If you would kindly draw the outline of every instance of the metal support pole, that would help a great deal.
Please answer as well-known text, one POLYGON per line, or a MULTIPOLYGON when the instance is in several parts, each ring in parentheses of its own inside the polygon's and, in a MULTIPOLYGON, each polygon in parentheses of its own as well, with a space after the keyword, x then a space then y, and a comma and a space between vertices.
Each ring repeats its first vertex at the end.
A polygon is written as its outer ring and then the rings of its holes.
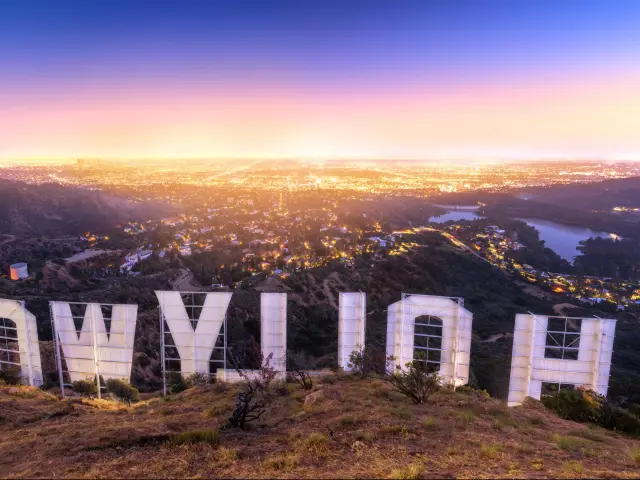
POLYGON ((399 365, 402 369, 403 361, 402 363, 404 351, 404 328, 405 306, 405 300, 407 296, 404 292, 401 295, 401 320, 400 325, 401 323, 400 336, 400 348, 399 357, 396 362, 398 362, 396 366, 399 365))
POLYGON ((62 397, 65 398, 65 394, 63 374, 62 366, 60 345, 59 332, 57 331, 54 313, 54 302, 49 302, 51 320, 53 337, 55 345, 55 349, 57 365, 59 374, 59 380, 61 392, 62 397))
POLYGON ((31 341, 29 328, 29 324, 26 317, 25 301, 20 301, 22 309, 23 320, 25 328, 26 346, 27 359, 27 363, 29 374, 29 383, 31 386, 35 386, 32 359, 31 348, 30 341, 31 341))
POLYGON ((603 331, 603 319, 596 316, 598 320, 598 330, 597 337, 596 352, 594 360, 594 369, 592 383, 592 390, 599 392, 598 387, 598 382, 600 362, 600 357, 602 341, 603 331))
POLYGON ((227 379, 227 313, 225 310, 224 321, 224 325, 223 348, 223 379, 226 383, 227 379))
POLYGON ((101 386, 99 368, 99 357, 96 334, 95 323, 95 308, 101 308, 96 304, 88 304, 87 308, 91 308, 91 331, 92 347, 94 363, 97 386, 98 398, 101 399, 101 386))
MULTIPOLYGON (((455 386, 457 378, 458 362, 458 356, 459 334, 460 313, 462 306, 461 308, 460 298, 458 304, 456 311, 456 319, 455 317, 456 324, 455 329, 453 350, 452 361, 453 365, 452 380, 455 386)), ((441 363, 440 367, 442 367, 442 357, 441 359, 441 363)), ((444 324, 443 329, 444 331, 444 324)))
POLYGON ((165 340, 164 317, 164 293, 162 299, 163 306, 158 311, 160 323, 160 327, 161 355, 161 362, 163 381, 163 396, 167 395, 166 375, 165 356, 165 340))
POLYGON ((365 351, 366 333, 366 298, 365 294, 361 291, 359 291, 361 295, 361 302, 362 316, 363 322, 362 320, 361 326, 362 330, 360 336, 361 343, 360 348, 363 352, 365 351))

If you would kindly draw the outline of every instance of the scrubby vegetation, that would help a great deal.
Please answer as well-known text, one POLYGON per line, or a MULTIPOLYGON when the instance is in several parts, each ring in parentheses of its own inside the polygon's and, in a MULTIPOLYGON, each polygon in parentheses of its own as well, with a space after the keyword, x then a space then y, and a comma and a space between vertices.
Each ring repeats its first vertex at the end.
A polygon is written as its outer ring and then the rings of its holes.
POLYGON ((0 368, 0 385, 18 385, 21 381, 20 370, 16 368, 0 368))
POLYGON ((97 395, 98 391, 97 383, 94 380, 88 379, 86 380, 80 380, 72 382, 72 391, 80 395, 92 398, 97 395))
POLYGON ((106 386, 109 392, 115 396, 122 401, 128 404, 138 402, 140 398, 138 390, 132 386, 128 383, 118 379, 108 379, 106 382, 106 386))
POLYGON ((562 418, 578 422, 595 424, 613 430, 629 434, 640 436, 640 418, 628 410, 615 405, 602 396, 595 392, 578 388, 569 390, 561 390, 542 397, 542 403, 562 418))
POLYGON ((267 358, 263 360, 261 367, 256 373, 250 372, 248 373, 238 368, 238 373, 243 379, 241 391, 238 392, 236 400, 236 406, 229 418, 229 423, 234 426, 243 430, 248 423, 258 419, 265 414, 269 405, 273 399, 272 393, 270 387, 277 374, 277 372, 271 364, 273 357, 271 353, 267 358))
POLYGON ((598 428, 593 429, 558 417, 538 402, 528 400, 523 406, 507 409, 504 403, 472 389, 457 390, 442 386, 420 404, 396 390, 389 382, 338 372, 319 378, 310 391, 296 383, 268 382, 269 402, 264 413, 250 422, 253 428, 231 428, 227 419, 247 385, 247 381, 234 384, 217 383, 191 387, 181 393, 143 399, 129 406, 115 400, 79 398, 60 399, 33 387, 0 387, 0 448, 3 452, 0 477, 101 477, 105 476, 140 477, 312 478, 317 477, 351 478, 514 477, 605 477, 638 478, 640 440, 598 428), (502 423, 500 431, 491 427, 496 422, 502 423))
POLYGON ((404 369, 398 365, 394 371, 380 377, 391 385, 397 391, 411 399, 414 403, 419 404, 425 403, 432 394, 438 391, 442 383, 437 371, 430 367, 426 361, 423 354, 417 353, 415 359, 407 363, 404 369))

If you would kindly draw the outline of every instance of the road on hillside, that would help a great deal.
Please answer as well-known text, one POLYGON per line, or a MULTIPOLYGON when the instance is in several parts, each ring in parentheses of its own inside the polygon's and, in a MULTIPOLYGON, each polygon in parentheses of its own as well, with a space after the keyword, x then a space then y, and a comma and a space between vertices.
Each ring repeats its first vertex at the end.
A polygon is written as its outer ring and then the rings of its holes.
POLYGON ((173 283, 173 290, 180 291, 200 291, 204 288, 198 283, 193 274, 190 270, 186 269, 181 269, 180 275, 173 283))

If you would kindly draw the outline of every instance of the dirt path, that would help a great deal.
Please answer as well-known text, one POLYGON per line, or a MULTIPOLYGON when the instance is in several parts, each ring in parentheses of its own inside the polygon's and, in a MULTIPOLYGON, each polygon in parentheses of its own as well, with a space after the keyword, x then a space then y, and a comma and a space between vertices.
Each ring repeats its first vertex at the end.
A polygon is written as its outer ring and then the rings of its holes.
POLYGON ((173 289, 177 291, 199 291, 203 289, 202 285, 201 285, 195 279, 193 274, 190 270, 182 269, 180 277, 173 282, 173 289))

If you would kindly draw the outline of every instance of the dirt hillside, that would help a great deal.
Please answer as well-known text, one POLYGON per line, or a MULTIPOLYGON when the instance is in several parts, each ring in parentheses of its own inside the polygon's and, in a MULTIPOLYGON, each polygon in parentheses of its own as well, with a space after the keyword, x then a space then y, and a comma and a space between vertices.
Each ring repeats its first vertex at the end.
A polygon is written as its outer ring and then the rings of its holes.
POLYGON ((415 405, 378 380, 359 380, 343 374, 328 376, 318 381, 311 392, 291 383, 278 387, 273 408, 249 432, 226 427, 226 419, 233 406, 237 387, 221 384, 193 388, 174 396, 150 398, 130 407, 112 400, 62 399, 29 387, 0 387, 0 476, 5 478, 26 477, 85 477, 156 478, 179 477, 305 478, 485 478, 489 477, 534 478, 640 478, 640 440, 560 419, 533 400, 524 406, 508 409, 504 403, 474 391, 460 393, 445 388, 431 397, 427 404, 415 405))

